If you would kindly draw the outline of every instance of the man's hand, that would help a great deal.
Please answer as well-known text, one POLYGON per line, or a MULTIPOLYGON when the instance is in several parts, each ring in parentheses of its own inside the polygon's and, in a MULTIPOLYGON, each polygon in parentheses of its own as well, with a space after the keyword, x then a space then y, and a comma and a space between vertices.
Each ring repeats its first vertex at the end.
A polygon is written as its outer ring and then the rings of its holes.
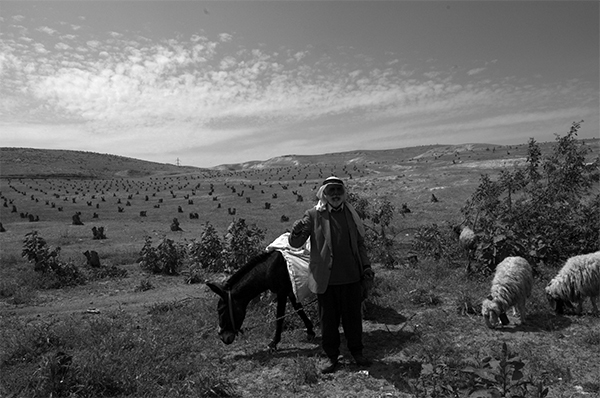
POLYGON ((292 234, 295 235, 300 235, 305 230, 306 226, 302 219, 294 222, 292 228, 292 234))
POLYGON ((363 272, 363 279, 367 280, 371 280, 374 279, 375 273, 374 275, 374 271, 370 268, 366 268, 363 272))

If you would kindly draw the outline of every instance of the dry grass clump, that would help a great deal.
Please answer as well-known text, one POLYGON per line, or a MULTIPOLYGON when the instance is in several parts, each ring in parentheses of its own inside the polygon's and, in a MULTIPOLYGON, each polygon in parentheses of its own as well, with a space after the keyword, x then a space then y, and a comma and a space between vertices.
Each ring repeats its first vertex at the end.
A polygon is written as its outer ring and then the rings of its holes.
POLYGON ((19 391, 22 396, 79 396, 83 397, 106 396, 236 396, 235 388, 224 377, 218 365, 219 352, 206 350, 207 335, 202 332, 208 327, 197 316, 199 309, 208 314, 208 307, 191 303, 147 317, 135 317, 122 313, 76 318, 57 319, 47 322, 28 322, 14 318, 2 330, 3 347, 1 360, 3 379, 0 391, 4 396, 11 391, 19 391))

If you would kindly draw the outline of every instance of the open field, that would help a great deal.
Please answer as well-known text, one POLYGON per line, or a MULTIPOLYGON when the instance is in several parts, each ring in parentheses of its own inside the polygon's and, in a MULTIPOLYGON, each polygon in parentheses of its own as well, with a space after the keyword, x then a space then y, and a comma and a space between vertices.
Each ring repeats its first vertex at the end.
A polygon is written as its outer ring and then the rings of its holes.
MULTIPOLYGON (((402 257, 408 254, 413 236, 420 226, 461 222, 460 209, 486 172, 495 179, 499 172, 525 160, 527 145, 506 147, 484 144, 427 146, 386 151, 360 151, 310 156, 285 156, 264 161, 201 170, 80 152, 1 148, 0 221, 7 232, 0 233, 0 396, 49 396, 49 391, 66 396, 237 396, 364 397, 463 396, 476 385, 464 368, 481 366, 486 355, 499 359, 503 342, 524 361, 523 373, 534 383, 549 388, 548 397, 600 396, 600 320, 590 315, 557 317, 548 309, 542 289, 557 270, 541 268, 528 309, 527 325, 520 326, 516 316, 510 326, 497 330, 487 329, 476 308, 489 291, 490 278, 466 278, 463 265, 447 266, 421 257, 417 265, 402 261, 393 270, 376 263, 377 283, 365 323, 366 353, 376 361, 372 367, 360 370, 345 357, 342 371, 324 377, 317 371, 324 362, 317 342, 307 342, 299 319, 290 316, 279 351, 272 353, 265 349, 273 331, 274 306, 266 296, 252 306, 244 325, 248 331, 229 347, 216 338, 216 296, 203 285, 184 284, 184 276, 148 275, 136 263, 147 235, 156 243, 165 237, 181 243, 198 239, 208 221, 223 236, 232 220, 241 218, 265 231, 265 245, 287 230, 314 202, 315 191, 323 179, 334 174, 346 180, 350 190, 372 200, 386 198, 399 210, 404 203, 412 212, 395 215, 393 226, 402 257), (52 246, 61 248, 60 257, 86 270, 85 250, 97 250, 103 266, 114 266, 127 271, 127 277, 90 280, 86 285, 59 289, 40 289, 34 267, 21 257, 24 235, 34 230, 52 246), (69 390, 54 385, 53 359, 58 351, 72 356, 71 372, 64 379, 73 382, 69 390), (107 239, 93 240, 92 227, 104 227, 107 239), (171 232, 170 223, 177 218, 183 231, 171 232), (84 225, 73 225, 72 218, 78 213, 84 225)), ((592 158, 600 153, 598 140, 591 140, 592 158)), ((308 305, 309 316, 317 322, 314 305, 308 305)), ((554 143, 540 143, 544 154, 554 143)), ((209 279, 222 279, 225 275, 205 275, 209 279)))

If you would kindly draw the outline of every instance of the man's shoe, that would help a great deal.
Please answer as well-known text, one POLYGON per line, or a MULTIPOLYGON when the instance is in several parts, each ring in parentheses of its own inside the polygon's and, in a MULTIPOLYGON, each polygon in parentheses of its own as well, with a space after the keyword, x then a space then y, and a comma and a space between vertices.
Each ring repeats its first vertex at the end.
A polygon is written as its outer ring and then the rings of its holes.
POLYGON ((353 356, 354 360, 356 364, 357 365, 361 367, 367 367, 371 365, 373 363, 372 362, 361 354, 358 354, 353 356))
POLYGON ((335 372, 339 369, 340 365, 339 361, 337 360, 333 360, 335 361, 330 361, 329 365, 323 368, 321 371, 322 374, 331 374, 335 372))

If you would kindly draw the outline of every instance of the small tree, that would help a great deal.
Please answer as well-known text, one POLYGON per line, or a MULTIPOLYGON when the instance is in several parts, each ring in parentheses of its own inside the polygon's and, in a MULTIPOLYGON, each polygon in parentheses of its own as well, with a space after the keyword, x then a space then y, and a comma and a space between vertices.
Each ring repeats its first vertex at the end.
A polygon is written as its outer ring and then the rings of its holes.
POLYGON ((249 226, 246 224, 245 219, 240 218, 232 222, 228 228, 225 238, 226 244, 225 249, 230 269, 236 269, 248 262, 252 258, 263 252, 265 247, 263 243, 265 232, 255 225, 249 226))
POLYGON ((487 175, 482 175, 479 186, 461 210, 467 220, 471 221, 480 237, 476 258, 491 271, 505 256, 518 255, 539 262, 555 265, 574 255, 599 250, 600 196, 592 193, 594 185, 598 183, 599 160, 586 164, 586 157, 591 150, 576 138, 580 123, 574 123, 566 137, 557 137, 552 153, 544 158, 535 139, 530 139, 528 146, 528 156, 524 167, 502 171, 498 180, 494 181, 487 175))
POLYGON ((444 225, 440 226, 436 224, 421 226, 414 235, 411 246, 414 251, 420 253, 426 257, 433 258, 434 260, 443 262, 448 265, 452 265, 457 263, 463 257, 463 253, 456 243, 456 236, 450 225, 444 225))
POLYGON ((381 262, 386 268, 393 268, 397 262, 396 247, 394 239, 396 233, 392 225, 396 209, 387 198, 376 198, 369 200, 354 193, 349 193, 347 201, 353 206, 364 223, 365 227, 365 244, 370 258, 374 261, 381 262))
POLYGON ((60 255, 61 247, 54 248, 49 246, 43 238, 39 236, 36 230, 26 234, 23 244, 22 256, 30 262, 34 264, 34 270, 46 276, 51 275, 49 287, 54 288, 84 284, 86 280, 85 276, 81 273, 78 267, 71 262, 64 262, 60 260, 60 255))
POLYGON ((186 254, 186 250, 184 246, 164 237, 162 242, 155 248, 152 247, 152 240, 149 236, 145 238, 145 243, 140 252, 141 260, 140 265, 142 269, 157 274, 178 275, 182 267, 186 254))
POLYGON ((226 262, 223 257, 224 255, 224 245, 219 236, 215 228, 207 221, 199 241, 192 242, 189 252, 192 263, 190 266, 190 271, 192 271, 199 266, 201 269, 205 269, 212 272, 219 272, 223 271, 226 262))

